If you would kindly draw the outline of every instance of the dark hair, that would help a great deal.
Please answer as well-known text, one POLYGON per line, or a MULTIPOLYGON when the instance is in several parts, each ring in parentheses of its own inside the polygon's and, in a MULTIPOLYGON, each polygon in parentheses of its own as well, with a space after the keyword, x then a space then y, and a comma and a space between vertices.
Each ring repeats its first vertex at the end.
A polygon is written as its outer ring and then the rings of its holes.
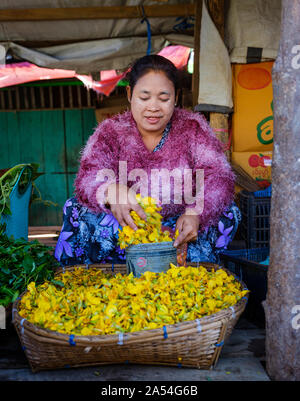
POLYGON ((171 61, 164 57, 159 55, 147 55, 135 61, 127 75, 127 79, 128 79, 132 94, 133 89, 137 82, 142 76, 151 71, 159 71, 165 73, 168 79, 173 83, 176 95, 178 87, 178 72, 176 67, 171 61))

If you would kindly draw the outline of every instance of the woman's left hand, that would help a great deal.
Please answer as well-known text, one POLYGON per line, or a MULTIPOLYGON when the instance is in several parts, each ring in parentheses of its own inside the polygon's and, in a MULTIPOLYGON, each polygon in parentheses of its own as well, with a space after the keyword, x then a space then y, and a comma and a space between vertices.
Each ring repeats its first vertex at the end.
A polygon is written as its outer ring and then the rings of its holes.
POLYGON ((178 229, 179 234, 174 243, 174 247, 177 247, 187 242, 196 240, 198 235, 199 223, 200 225, 199 217, 196 215, 192 215, 182 214, 178 219, 176 225, 176 229, 178 229))

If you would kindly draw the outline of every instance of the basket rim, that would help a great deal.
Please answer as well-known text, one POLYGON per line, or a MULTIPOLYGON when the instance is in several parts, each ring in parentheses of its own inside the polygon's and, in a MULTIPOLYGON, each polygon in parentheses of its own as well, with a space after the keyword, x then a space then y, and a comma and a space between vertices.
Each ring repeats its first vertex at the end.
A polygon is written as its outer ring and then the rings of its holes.
MULTIPOLYGON (((179 332, 180 327, 183 331, 186 329, 199 328, 199 322, 203 332, 206 327, 224 319, 228 321, 234 320, 235 317, 240 310, 243 310, 249 298, 249 292, 235 304, 219 311, 215 313, 192 320, 184 321, 171 324, 167 324, 155 329, 146 329, 133 332, 123 332, 122 336, 126 338, 126 343, 129 344, 138 338, 145 338, 145 333, 150 337, 161 337, 162 333, 166 330, 169 334, 179 332)), ((69 345, 71 336, 82 345, 102 345, 106 343, 115 344, 119 342, 121 333, 111 334, 88 335, 88 336, 62 333, 48 329, 40 327, 30 322, 19 314, 19 304, 22 298, 28 290, 25 290, 13 304, 12 308, 13 322, 15 326, 21 322, 22 328, 27 329, 36 336, 43 337, 61 342, 69 345)), ((223 269, 228 274, 232 276, 242 285, 244 289, 249 291, 245 284, 233 273, 224 267, 213 263, 208 264, 213 265, 219 269, 223 269)), ((75 265, 64 268, 71 270, 75 268, 85 268, 85 265, 75 265)), ((57 274, 59 273, 61 268, 58 268, 57 274)))

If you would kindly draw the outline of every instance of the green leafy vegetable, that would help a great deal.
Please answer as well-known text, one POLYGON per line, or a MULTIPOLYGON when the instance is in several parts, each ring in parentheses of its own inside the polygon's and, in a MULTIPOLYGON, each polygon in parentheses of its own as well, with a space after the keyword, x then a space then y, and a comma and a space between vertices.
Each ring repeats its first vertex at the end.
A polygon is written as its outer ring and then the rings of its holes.
MULTIPOLYGON (((26 289, 28 284, 32 281, 39 285, 45 281, 52 281, 54 276, 55 270, 59 267, 59 263, 52 254, 52 248, 38 242, 37 240, 29 242, 23 239, 14 240, 12 236, 8 237, 4 232, 5 228, 3 224, 0 228, 0 305, 6 306, 15 301, 18 296, 26 289)), ((54 281, 54 284, 61 285, 59 281, 54 281)))
POLYGON ((51 205, 58 206, 57 204, 47 200, 42 200, 41 194, 36 185, 35 180, 40 176, 44 174, 37 171, 40 164, 35 163, 30 163, 26 164, 19 164, 11 168, 6 170, 0 178, 0 219, 2 215, 11 215, 12 213, 10 209, 10 194, 18 180, 20 173, 24 169, 18 185, 19 191, 21 192, 26 190, 28 184, 31 182, 33 187, 31 198, 30 202, 43 202, 47 206, 51 205))

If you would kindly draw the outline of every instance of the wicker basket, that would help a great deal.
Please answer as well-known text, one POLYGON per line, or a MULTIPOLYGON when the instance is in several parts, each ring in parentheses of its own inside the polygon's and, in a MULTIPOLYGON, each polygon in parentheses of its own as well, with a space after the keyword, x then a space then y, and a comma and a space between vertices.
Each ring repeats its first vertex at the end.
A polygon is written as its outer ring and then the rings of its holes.
MULTIPOLYGON (((224 343, 230 335, 237 321, 244 310, 248 299, 247 295, 233 306, 206 317, 199 319, 165 326, 159 329, 145 330, 137 332, 112 335, 86 336, 72 336, 40 328, 34 325, 21 317, 18 312, 19 300, 15 301, 13 308, 13 321, 22 345, 33 372, 43 370, 63 368, 126 363, 176 366, 203 369, 208 369, 216 365, 224 343)), ((126 273, 126 265, 113 265, 113 273, 126 273)), ((101 269, 106 273, 112 273, 112 265, 89 265, 101 269)), ((219 266, 211 263, 200 263, 208 269, 219 268, 219 266)), ((71 270, 75 267, 67 267, 66 270, 71 270)), ((195 262, 189 264, 195 266, 195 262)), ((232 273, 225 269, 228 274, 232 273)))

